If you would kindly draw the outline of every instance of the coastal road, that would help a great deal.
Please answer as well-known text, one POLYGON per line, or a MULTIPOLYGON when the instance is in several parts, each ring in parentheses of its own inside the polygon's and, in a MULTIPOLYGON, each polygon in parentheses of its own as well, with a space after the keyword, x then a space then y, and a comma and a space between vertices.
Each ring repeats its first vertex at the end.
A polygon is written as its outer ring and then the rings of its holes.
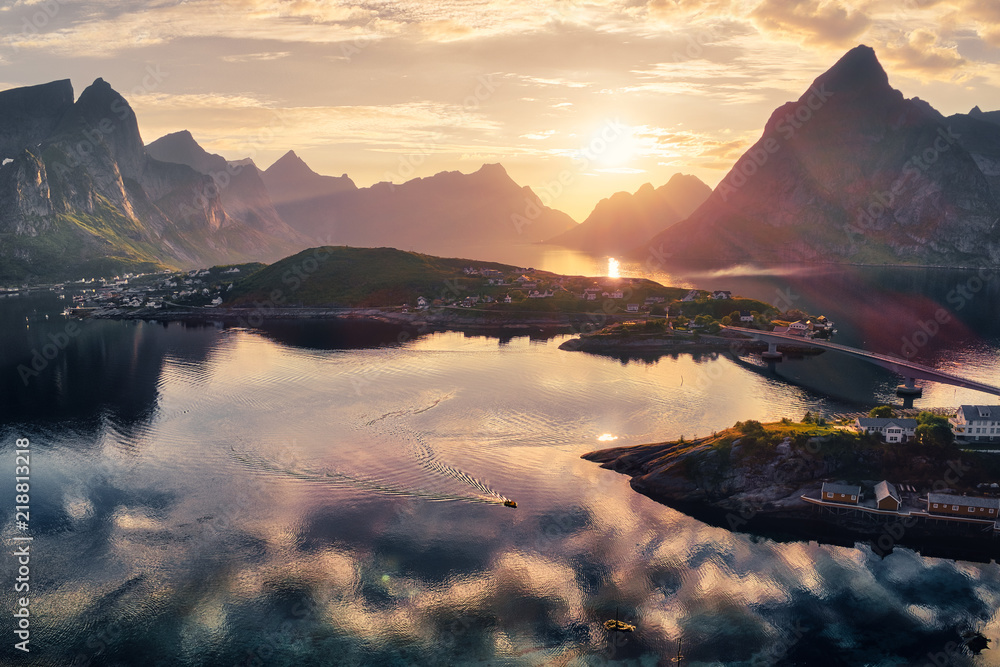
POLYGON ((916 379, 941 383, 975 390, 1000 397, 1000 388, 945 372, 897 357, 872 352, 826 341, 790 335, 729 326, 722 329, 743 334, 768 343, 782 343, 803 347, 827 349, 851 355, 887 369, 904 377, 909 381, 916 379))

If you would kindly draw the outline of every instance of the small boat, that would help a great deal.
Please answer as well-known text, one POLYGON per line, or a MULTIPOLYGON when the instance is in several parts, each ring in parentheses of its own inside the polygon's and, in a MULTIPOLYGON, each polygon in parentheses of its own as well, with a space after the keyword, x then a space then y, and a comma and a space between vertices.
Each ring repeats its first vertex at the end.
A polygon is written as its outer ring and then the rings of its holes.
POLYGON ((609 631, 632 632, 636 630, 636 626, 616 619, 610 619, 604 622, 605 629, 609 631))
POLYGON ((636 626, 619 620, 618 615, 618 609, 616 606, 616 615, 615 619, 610 619, 604 622, 605 629, 610 632, 633 632, 636 630, 636 626))
POLYGON ((513 500, 508 499, 504 501, 503 505, 507 507, 513 508, 517 508, 517 503, 513 500))

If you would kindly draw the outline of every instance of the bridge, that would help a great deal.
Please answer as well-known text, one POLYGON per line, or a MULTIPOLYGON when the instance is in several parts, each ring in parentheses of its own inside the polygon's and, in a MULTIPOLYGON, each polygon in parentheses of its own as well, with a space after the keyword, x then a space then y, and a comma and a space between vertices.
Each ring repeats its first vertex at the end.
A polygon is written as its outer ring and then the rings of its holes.
POLYGON ((887 369, 905 378, 905 384, 897 387, 897 393, 906 396, 920 396, 923 390, 915 385, 915 380, 931 381, 974 390, 994 395, 1000 397, 1000 388, 958 376, 897 357, 867 351, 826 341, 785 334, 729 326, 722 329, 745 335, 768 343, 769 349, 763 355, 765 359, 781 359, 781 354, 776 349, 778 343, 802 347, 826 349, 847 354, 887 369))

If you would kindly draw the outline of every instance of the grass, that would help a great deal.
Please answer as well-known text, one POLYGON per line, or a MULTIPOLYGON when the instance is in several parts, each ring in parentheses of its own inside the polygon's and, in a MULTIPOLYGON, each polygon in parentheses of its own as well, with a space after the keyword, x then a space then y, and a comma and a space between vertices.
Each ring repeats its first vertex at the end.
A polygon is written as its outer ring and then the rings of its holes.
POLYGON ((477 302, 469 314, 481 309, 497 313, 533 312, 570 313, 606 312, 604 306, 610 303, 623 313, 627 303, 653 296, 668 298, 685 290, 663 286, 649 280, 620 280, 619 284, 630 299, 586 301, 578 297, 585 287, 610 280, 579 276, 565 276, 543 271, 532 271, 529 277, 539 285, 533 289, 555 291, 555 297, 537 299, 527 298, 527 290, 518 284, 490 285, 488 278, 480 275, 465 275, 463 268, 491 269, 501 272, 508 281, 523 273, 517 267, 498 263, 456 258, 445 258, 387 248, 357 248, 337 246, 307 250, 274 263, 256 274, 239 280, 227 297, 227 305, 243 306, 270 302, 282 306, 325 307, 398 307, 404 304, 416 307, 418 297, 445 302, 458 301, 470 296, 493 297, 494 303, 477 302), (512 295, 513 304, 501 303, 506 294, 512 295))

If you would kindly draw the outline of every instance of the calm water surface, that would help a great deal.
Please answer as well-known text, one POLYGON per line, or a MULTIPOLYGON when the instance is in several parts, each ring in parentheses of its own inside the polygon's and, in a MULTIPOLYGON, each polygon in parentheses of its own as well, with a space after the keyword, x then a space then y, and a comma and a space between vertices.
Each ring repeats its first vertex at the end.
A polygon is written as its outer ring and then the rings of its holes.
MULTIPOLYGON (((64 303, 46 295, 0 301, 2 356, 3 497, 12 498, 14 438, 31 438, 32 653, 14 652, 11 633, 0 649, 4 665, 667 665, 680 637, 688 665, 924 665, 969 629, 1000 640, 998 566, 925 557, 903 548, 881 559, 870 548, 775 542, 708 526, 632 492, 626 478, 578 458, 595 448, 706 434, 746 418, 765 420, 860 409, 894 399, 895 375, 829 355, 783 363, 774 371, 726 354, 628 360, 559 351, 563 337, 505 339, 440 333, 397 344, 394 330, 322 324, 271 327, 264 331, 123 322, 86 322, 58 356, 24 386, 15 368, 67 324, 56 315, 64 303), (640 630, 613 646, 600 624, 617 611, 640 630)), ((962 274, 837 275, 770 276, 695 275, 693 284, 767 298, 773 290, 792 289, 799 308, 819 308, 838 321, 841 341, 889 351, 941 305, 962 274)), ((1000 384, 993 283, 979 291, 915 356, 924 362, 1000 384)), ((930 384, 918 405, 946 406, 994 398, 930 384)), ((1000 654, 993 648, 979 656, 949 655, 950 664, 1000 665, 1000 654)), ((3 507, 5 548, 13 544, 12 505, 3 507)), ((4 608, 13 608, 13 592, 4 584, 4 608)))

